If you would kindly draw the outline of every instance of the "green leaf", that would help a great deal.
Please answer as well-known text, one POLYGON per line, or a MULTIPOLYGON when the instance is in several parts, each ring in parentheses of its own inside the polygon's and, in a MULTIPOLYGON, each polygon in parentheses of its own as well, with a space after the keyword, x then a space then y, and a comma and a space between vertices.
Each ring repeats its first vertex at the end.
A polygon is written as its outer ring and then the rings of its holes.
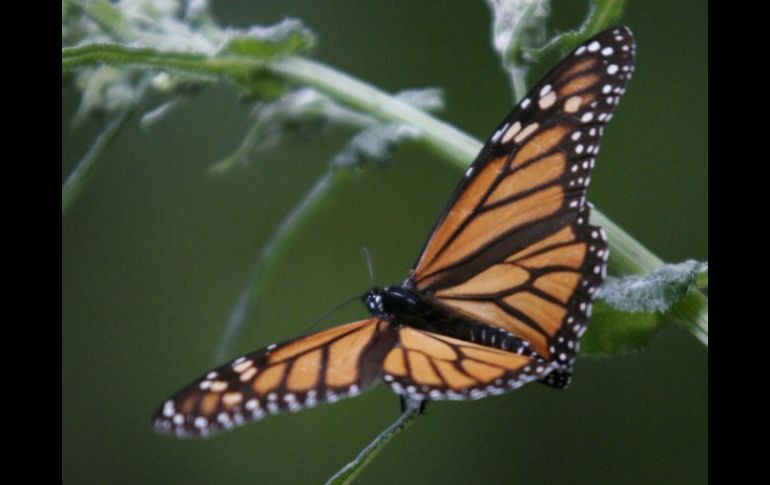
POLYGON ((395 145, 406 140, 415 140, 420 138, 420 130, 410 125, 394 123, 385 125, 378 125, 364 130, 353 137, 350 141, 332 160, 332 165, 336 167, 351 167, 359 165, 365 162, 374 162, 380 165, 385 164, 392 157, 395 145))
POLYGON ((305 51, 312 47, 315 42, 315 37, 311 31, 304 26, 301 21, 294 19, 285 19, 281 23, 268 27, 255 26, 246 31, 239 31, 231 35, 217 54, 221 56, 234 55, 253 57, 264 60, 268 60, 283 56, 295 54, 305 51))
POLYGON ((82 94, 78 110, 74 117, 74 123, 80 123, 91 114, 116 113, 122 111, 136 103, 139 97, 139 84, 136 80, 137 76, 132 76, 111 66, 100 66, 98 67, 85 69, 76 74, 76 84, 82 94))
POLYGON ((590 12, 588 17, 580 28, 580 32, 587 36, 591 36, 613 26, 617 25, 622 16, 625 5, 625 0, 593 0, 590 12))
POLYGON ((646 275, 611 279, 606 282, 598 292, 597 297, 614 307, 625 312, 665 312, 682 299, 695 285, 699 274, 707 272, 708 268, 708 262, 703 263, 691 260, 682 263, 665 265, 646 275))
POLYGON ((590 5, 589 13, 579 28, 556 36, 546 43, 546 20, 550 12, 550 0, 487 0, 493 15, 493 46, 500 56, 504 67, 510 76, 515 99, 521 99, 526 92, 527 84, 526 79, 533 60, 541 59, 550 51, 571 49, 591 35, 617 24, 622 14, 626 0, 594 0, 590 5))
MULTIPOLYGON (((373 162, 382 166, 391 159, 396 145, 405 141, 418 140, 421 135, 421 130, 411 125, 402 123, 390 123, 370 126, 356 134, 350 141, 332 160, 332 167, 354 167, 366 162, 373 162)), ((412 89, 399 92, 395 96, 398 100, 403 101, 416 108, 427 111, 435 111, 444 107, 442 92, 434 87, 425 89, 412 89)))
POLYGON ((583 354, 609 354, 639 349, 645 346, 667 318, 670 311, 686 298, 689 292, 695 288, 700 275, 708 272, 708 264, 690 260, 682 263, 665 265, 648 274, 609 279, 598 292, 589 329, 581 344, 583 354))
POLYGON ((602 31, 618 24, 622 15, 625 5, 625 0, 595 0, 591 3, 589 13, 583 22, 577 29, 565 32, 554 37, 539 49, 533 49, 523 48, 526 53, 531 57, 536 58, 542 58, 554 50, 565 51, 569 51, 588 38, 602 31))
POLYGON ((300 135, 308 136, 316 133, 328 123, 333 122, 360 127, 374 125, 375 119, 342 107, 326 96, 313 89, 302 88, 285 94, 275 101, 256 104, 253 114, 254 121, 239 147, 230 155, 212 166, 210 172, 224 173, 236 166, 248 163, 260 152, 275 146, 288 137, 300 135))
POLYGON ((662 316, 656 313, 636 312, 626 312, 618 310, 598 299, 593 305, 593 313, 588 330, 581 341, 581 355, 602 356, 639 350, 645 347, 661 327, 663 320, 662 316))
POLYGON ((706 268, 703 272, 699 274, 696 281, 696 285, 699 289, 703 289, 708 288, 708 268, 706 268))
POLYGON ((493 14, 493 35, 492 42, 493 46, 500 56, 504 68, 510 77, 515 99, 521 99, 526 92, 526 78, 531 66, 523 59, 523 54, 527 49, 531 49, 541 46, 546 38, 545 21, 550 12, 550 2, 546 0, 486 0, 493 14))
POLYGON ((407 89, 399 92, 394 96, 398 99, 407 103, 416 108, 424 111, 435 112, 442 110, 444 107, 443 93, 441 89, 433 87, 428 88, 416 89, 407 89))

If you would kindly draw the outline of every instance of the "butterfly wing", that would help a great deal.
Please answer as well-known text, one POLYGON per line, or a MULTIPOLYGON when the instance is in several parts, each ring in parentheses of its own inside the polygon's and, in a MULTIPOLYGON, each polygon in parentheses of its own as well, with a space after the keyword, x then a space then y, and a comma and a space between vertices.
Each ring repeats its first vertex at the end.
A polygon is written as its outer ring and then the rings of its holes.
POLYGON ((531 353, 506 351, 406 326, 399 326, 397 330, 398 340, 393 349, 389 351, 383 363, 383 378, 396 393, 420 400, 456 400, 479 399, 492 394, 500 394, 515 389, 528 382, 542 378, 555 369, 556 364, 531 353))
POLYGON ((578 347, 578 339, 587 321, 593 292, 602 282, 606 271, 607 245, 601 229, 588 224, 589 206, 584 199, 603 130, 624 90, 634 66, 634 42, 630 31, 623 26, 598 34, 577 48, 545 76, 495 130, 443 211, 412 272, 411 279, 414 286, 443 305, 487 325, 502 328, 531 342, 536 351, 549 360, 554 360, 568 373, 578 347))
POLYGON ((356 395, 373 385, 381 375, 382 361, 395 343, 396 335, 388 320, 377 318, 342 325, 265 348, 241 357, 202 376, 161 405, 154 416, 154 426, 158 431, 183 436, 205 436, 246 422, 258 420, 269 414, 298 410, 356 395))

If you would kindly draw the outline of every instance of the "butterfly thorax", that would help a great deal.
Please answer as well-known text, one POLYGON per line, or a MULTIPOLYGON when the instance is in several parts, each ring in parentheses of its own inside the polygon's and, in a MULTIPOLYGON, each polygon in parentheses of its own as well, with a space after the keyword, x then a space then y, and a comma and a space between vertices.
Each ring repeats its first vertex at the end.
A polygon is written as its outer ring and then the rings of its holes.
POLYGON ((374 316, 385 317, 393 317, 400 320, 414 318, 420 318, 425 312, 429 310, 429 305, 423 300, 419 294, 403 286, 390 286, 383 288, 376 287, 363 295, 362 299, 367 308, 374 316))

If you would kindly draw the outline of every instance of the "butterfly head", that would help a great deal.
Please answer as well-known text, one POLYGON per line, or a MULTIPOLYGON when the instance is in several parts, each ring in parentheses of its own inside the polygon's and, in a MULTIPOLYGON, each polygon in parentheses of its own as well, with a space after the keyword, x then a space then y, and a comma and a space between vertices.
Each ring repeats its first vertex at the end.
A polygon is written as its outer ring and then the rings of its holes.
POLYGON ((365 305, 368 310, 374 315, 385 315, 385 307, 382 295, 383 290, 375 286, 373 289, 365 293, 361 298, 365 305))

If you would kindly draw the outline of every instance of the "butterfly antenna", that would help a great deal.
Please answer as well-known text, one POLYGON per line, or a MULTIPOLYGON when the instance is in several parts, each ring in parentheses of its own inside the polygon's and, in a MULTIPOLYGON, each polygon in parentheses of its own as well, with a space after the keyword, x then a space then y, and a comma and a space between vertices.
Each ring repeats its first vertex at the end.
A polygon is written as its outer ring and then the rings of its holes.
MULTIPOLYGON (((355 296, 341 303, 314 321, 307 327, 303 333, 307 333, 320 323, 345 306, 360 298, 359 296, 355 296)), ((370 282, 372 287, 377 286, 375 285, 374 270, 371 255, 368 247, 364 246, 362 249, 366 260, 370 282)))
POLYGON ((370 252, 367 246, 363 246, 362 249, 366 261, 371 287, 376 287, 374 272, 373 264, 370 252))
POLYGON ((355 296, 339 304, 320 317, 313 321, 302 333, 305 334, 309 332, 317 325, 345 306, 361 298, 359 296, 355 296))

